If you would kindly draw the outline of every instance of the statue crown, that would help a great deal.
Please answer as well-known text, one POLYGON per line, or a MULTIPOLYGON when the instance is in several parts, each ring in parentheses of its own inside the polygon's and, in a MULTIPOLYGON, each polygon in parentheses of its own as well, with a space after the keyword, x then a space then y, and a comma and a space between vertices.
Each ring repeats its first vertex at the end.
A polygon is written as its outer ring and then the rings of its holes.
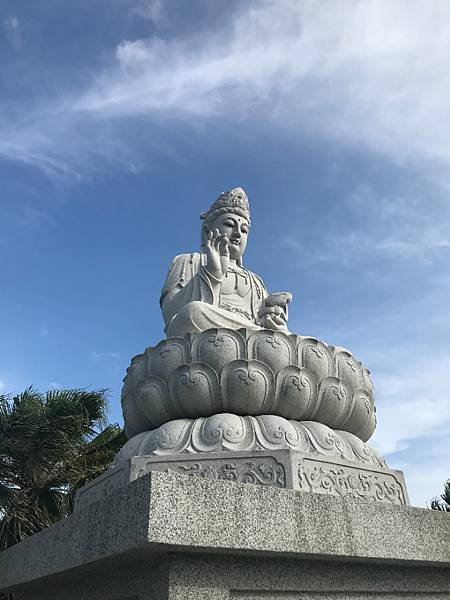
POLYGON ((217 216, 226 212, 236 213, 246 219, 250 223, 250 211, 248 198, 246 193, 243 188, 238 187, 229 191, 223 192, 220 195, 207 211, 201 214, 199 218, 209 221, 214 220, 217 216))

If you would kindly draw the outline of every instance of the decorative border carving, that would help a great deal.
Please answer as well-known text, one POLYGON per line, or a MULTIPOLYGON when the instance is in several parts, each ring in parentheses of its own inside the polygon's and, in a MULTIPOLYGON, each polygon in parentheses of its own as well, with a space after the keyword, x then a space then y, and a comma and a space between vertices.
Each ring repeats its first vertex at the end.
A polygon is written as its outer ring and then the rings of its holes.
POLYGON ((402 486, 392 472, 385 472, 373 471, 359 467, 336 465, 329 465, 304 459, 298 466, 299 490, 342 497, 348 497, 400 505, 405 505, 406 501, 402 486))
POLYGON ((342 459, 306 455, 289 449, 261 450, 250 451, 225 451, 190 454, 173 454, 169 456, 148 455, 130 458, 120 467, 113 467, 109 471, 81 489, 77 497, 76 510, 113 493, 120 488, 152 471, 159 471, 199 477, 210 480, 219 480, 237 483, 250 483, 258 486, 283 488, 312 493, 354 498, 366 501, 374 501, 402 505, 408 505, 407 493, 402 474, 375 465, 351 463, 342 459))
POLYGON ((211 461, 203 460, 199 462, 187 464, 178 464, 169 468, 167 472, 174 472, 189 475, 195 475, 210 480, 222 480, 231 481, 239 483, 247 483, 282 488, 286 488, 286 473, 283 465, 270 457, 265 457, 262 459, 246 460, 238 459, 222 464, 217 461, 211 461))

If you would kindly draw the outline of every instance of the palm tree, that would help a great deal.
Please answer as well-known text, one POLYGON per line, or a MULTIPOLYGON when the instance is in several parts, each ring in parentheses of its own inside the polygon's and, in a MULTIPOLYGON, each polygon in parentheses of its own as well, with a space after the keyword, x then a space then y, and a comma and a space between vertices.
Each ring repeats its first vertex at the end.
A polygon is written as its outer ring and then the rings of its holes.
POLYGON ((106 425, 106 409, 107 401, 105 391, 57 390, 41 393, 30 387, 17 396, 0 395, 0 550, 12 545, 68 515, 72 509, 76 489, 100 474, 108 467, 115 454, 126 440, 118 425, 106 425))
POLYGON ((444 484, 444 492, 439 498, 434 498, 431 502, 431 509, 441 511, 450 512, 450 480, 446 480, 448 481, 444 484))

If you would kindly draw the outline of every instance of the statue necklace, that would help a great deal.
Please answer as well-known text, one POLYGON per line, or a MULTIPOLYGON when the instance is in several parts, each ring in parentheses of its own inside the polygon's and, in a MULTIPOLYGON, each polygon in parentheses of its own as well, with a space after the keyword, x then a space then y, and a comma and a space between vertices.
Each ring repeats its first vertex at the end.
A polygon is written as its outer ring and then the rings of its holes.
POLYGON ((234 273, 235 277, 235 284, 234 289, 238 291, 239 277, 243 277, 244 281, 246 287, 248 285, 249 275, 247 271, 247 270, 242 267, 238 269, 229 266, 225 275, 227 278, 228 276, 228 272, 234 273))

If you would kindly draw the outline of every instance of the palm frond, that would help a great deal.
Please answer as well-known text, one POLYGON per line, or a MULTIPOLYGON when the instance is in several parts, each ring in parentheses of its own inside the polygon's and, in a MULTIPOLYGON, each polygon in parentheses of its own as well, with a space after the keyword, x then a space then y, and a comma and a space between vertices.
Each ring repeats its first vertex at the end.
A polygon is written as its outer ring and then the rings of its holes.
POLYGON ((31 387, 20 394, 13 396, 0 395, 0 550, 13 544, 66 516, 72 509, 75 491, 78 487, 102 473, 108 466, 126 439, 118 425, 107 425, 106 418, 107 399, 105 390, 94 391, 78 390, 53 390, 43 394, 31 387))
POLYGON ((431 500, 430 507, 432 510, 436 510, 444 512, 450 512, 450 479, 445 482, 444 487, 444 493, 437 497, 431 500))

